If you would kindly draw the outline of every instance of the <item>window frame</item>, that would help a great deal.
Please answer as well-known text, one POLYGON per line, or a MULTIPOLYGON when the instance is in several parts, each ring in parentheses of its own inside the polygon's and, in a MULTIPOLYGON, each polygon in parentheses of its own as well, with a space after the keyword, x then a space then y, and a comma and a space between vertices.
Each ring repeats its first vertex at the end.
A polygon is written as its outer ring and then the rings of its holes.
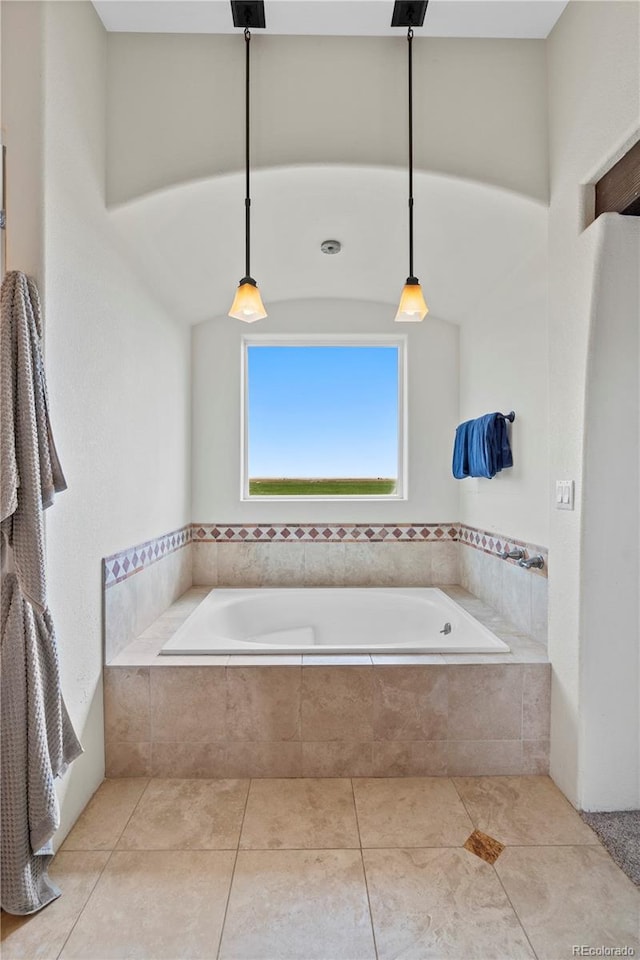
POLYGON ((281 334, 244 334, 241 338, 241 392, 240 415, 241 444, 240 457, 240 501, 253 503, 260 502, 340 502, 347 503, 371 501, 376 502, 406 501, 408 497, 408 392, 407 388, 408 334, 281 334), (249 386, 248 367, 249 348, 257 346, 323 347, 372 347, 379 346, 396 347, 398 352, 398 421, 397 425, 398 447, 397 459, 398 469, 396 492, 388 495, 363 495, 283 496, 249 495, 248 461, 249 457, 248 390, 249 386))

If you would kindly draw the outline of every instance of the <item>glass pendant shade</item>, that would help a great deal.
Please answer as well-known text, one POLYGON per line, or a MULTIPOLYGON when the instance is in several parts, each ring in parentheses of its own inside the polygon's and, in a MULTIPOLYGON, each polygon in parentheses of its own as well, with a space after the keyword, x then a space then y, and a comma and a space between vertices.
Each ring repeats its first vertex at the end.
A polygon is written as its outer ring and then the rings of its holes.
POLYGON ((420 284, 417 278, 409 277, 403 289, 397 313, 395 319, 396 322, 418 322, 422 321, 428 312, 428 308, 424 298, 420 284))
POLYGON ((249 323, 266 318, 267 314, 258 288, 254 280, 250 277, 246 277, 241 280, 236 292, 234 300, 229 313, 230 317, 249 323))

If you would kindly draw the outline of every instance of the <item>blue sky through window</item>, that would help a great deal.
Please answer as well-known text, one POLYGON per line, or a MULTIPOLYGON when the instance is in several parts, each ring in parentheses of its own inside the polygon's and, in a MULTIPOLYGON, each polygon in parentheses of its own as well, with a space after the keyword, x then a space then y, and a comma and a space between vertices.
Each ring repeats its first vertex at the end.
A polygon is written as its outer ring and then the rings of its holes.
POLYGON ((324 478, 376 477, 398 478, 398 346, 260 346, 248 345, 248 465, 250 478, 324 478))

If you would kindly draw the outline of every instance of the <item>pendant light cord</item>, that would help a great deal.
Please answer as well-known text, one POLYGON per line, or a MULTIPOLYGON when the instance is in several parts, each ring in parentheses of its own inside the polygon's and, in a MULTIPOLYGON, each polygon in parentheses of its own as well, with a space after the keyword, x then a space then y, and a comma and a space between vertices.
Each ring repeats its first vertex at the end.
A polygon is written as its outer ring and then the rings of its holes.
POLYGON ((245 103, 245 118, 246 182, 245 209, 245 258, 246 264, 245 276, 250 278, 250 209, 251 205, 250 192, 250 45, 251 35, 249 29, 245 28, 244 33, 246 53, 245 103))
POLYGON ((408 49, 408 100, 409 122, 409 258, 410 262, 409 271, 409 275, 412 279, 414 275, 413 223, 413 208, 414 204, 413 193, 413 103, 412 80, 412 51, 413 31, 410 26, 407 33, 408 49))

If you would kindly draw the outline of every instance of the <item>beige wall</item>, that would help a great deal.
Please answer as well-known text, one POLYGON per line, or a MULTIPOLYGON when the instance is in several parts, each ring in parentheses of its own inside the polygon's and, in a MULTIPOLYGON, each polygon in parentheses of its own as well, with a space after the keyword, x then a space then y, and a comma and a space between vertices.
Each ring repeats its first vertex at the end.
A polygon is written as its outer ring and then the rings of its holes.
POLYGON ((458 414, 458 328, 431 318, 420 324, 392 324, 387 305, 354 301, 312 300, 272 304, 267 334, 333 333, 342 334, 407 334, 409 445, 408 465, 408 500, 390 502, 281 502, 240 501, 241 381, 241 337, 245 333, 258 334, 258 330, 225 317, 193 327, 193 518, 195 522, 392 522, 452 522, 458 513, 458 489, 450 470, 452 436, 458 414))
POLYGON ((189 346, 187 333, 175 325, 140 284, 112 237, 105 207, 105 174, 106 34, 91 4, 78 2, 36 3, 3 3, 3 115, 10 166, 9 268, 33 272, 39 282, 45 310, 46 358, 54 430, 69 489, 58 497, 47 518, 49 599, 59 638, 64 690, 70 714, 86 750, 61 783, 62 838, 103 777, 101 556, 182 525, 188 518, 188 390, 189 346))
POLYGON ((548 546, 550 493, 548 478, 548 439, 549 433, 547 343, 547 223, 545 215, 532 222, 530 230, 536 237, 532 253, 483 298, 461 327, 460 350, 460 420, 466 420, 495 410, 516 412, 515 422, 509 428, 514 466, 491 479, 467 478, 460 482, 460 519, 463 523, 544 546, 548 546))
POLYGON ((42 69, 44 37, 44 6, 40 3, 8 2, 0 5, 0 16, 2 27, 2 97, 0 110, 3 141, 7 147, 6 239, 7 269, 22 269, 41 283, 43 279, 43 237, 42 233, 44 184, 42 175, 44 130, 43 123, 42 69), (27 47, 31 56, 24 55, 27 47))
POLYGON ((589 807, 598 802, 598 792, 586 790, 584 775, 590 744, 585 740, 582 715, 588 707, 582 686, 583 630, 580 618, 581 597, 600 588, 599 584, 584 576, 581 553, 583 512, 582 484, 585 429, 585 397, 597 229, 584 229, 588 214, 584 185, 592 183, 637 139, 640 130, 639 7, 636 2, 587 2, 571 0, 548 40, 549 121, 551 197, 549 220, 549 320, 550 484, 557 478, 576 480, 576 511, 551 511, 549 548, 553 566, 550 587, 550 654, 554 667, 551 770, 554 777, 573 801, 589 807))
POLYGON ((640 569, 639 381, 640 275, 640 219, 610 213, 599 218, 594 225, 597 248, 592 299, 590 345, 587 369, 582 534, 581 656, 581 735, 586 743, 582 756, 581 783, 584 802, 602 809, 639 807, 640 801, 640 702, 638 676, 640 661, 639 573, 640 569))
MULTIPOLYGON (((114 204, 173 183, 239 170, 244 162, 242 121, 244 65, 243 39, 238 36, 114 34, 109 35, 108 198, 114 204)), ((318 163, 397 166, 406 165, 406 42, 404 38, 256 37, 252 42, 252 161, 256 167, 318 163)), ((499 186, 545 201, 548 197, 544 41, 532 40, 461 40, 416 38, 414 42, 415 166, 499 186)))

